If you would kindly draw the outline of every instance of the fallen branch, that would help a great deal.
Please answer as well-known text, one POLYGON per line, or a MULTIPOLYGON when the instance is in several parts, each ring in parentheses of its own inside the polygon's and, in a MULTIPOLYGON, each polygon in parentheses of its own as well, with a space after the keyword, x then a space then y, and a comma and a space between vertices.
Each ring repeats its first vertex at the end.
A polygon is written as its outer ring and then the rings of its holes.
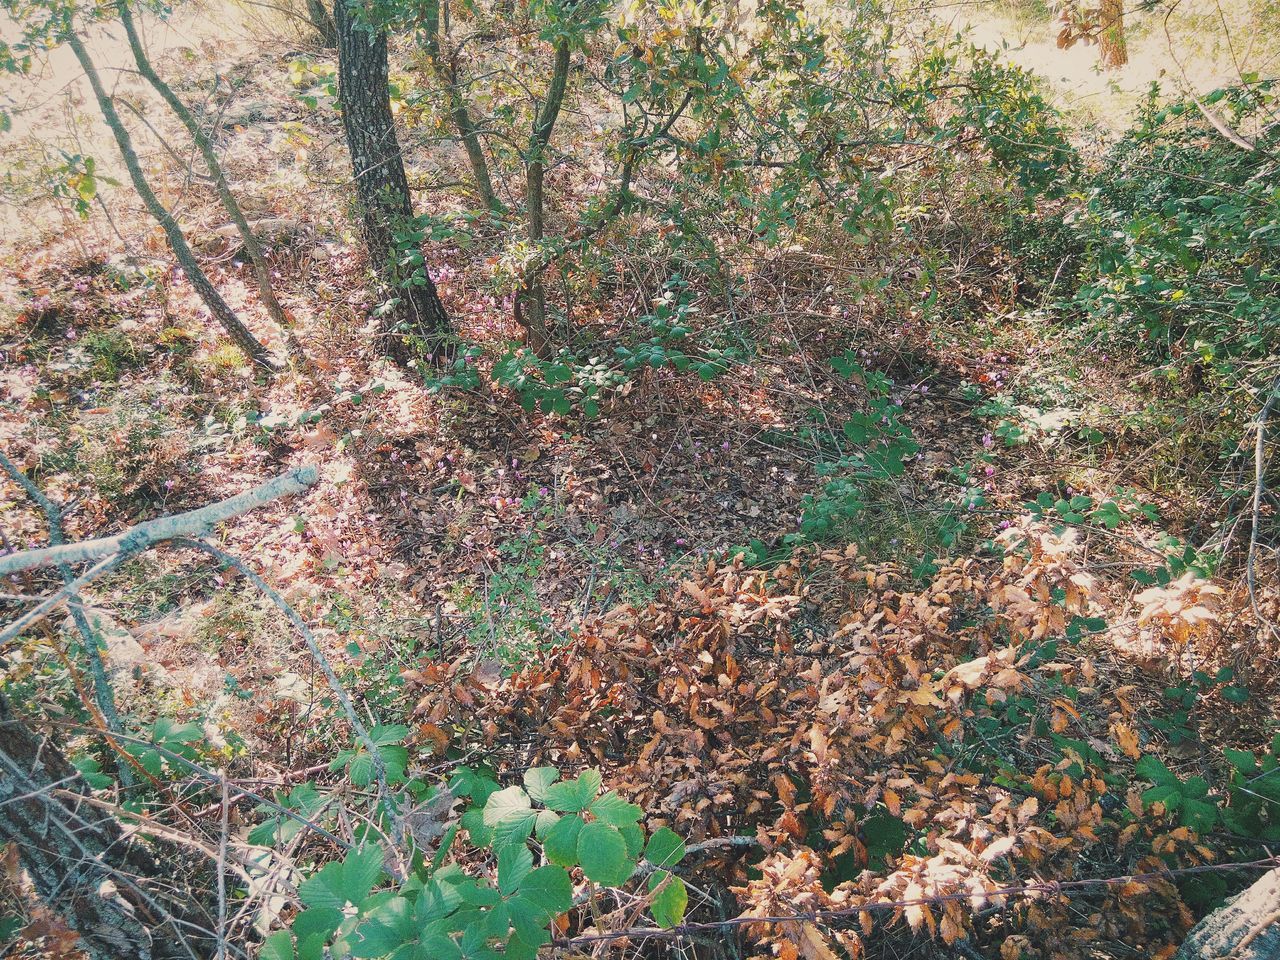
POLYGON ((314 465, 307 465, 289 471, 250 490, 214 504, 183 513, 172 515, 141 523, 115 536, 69 544, 19 552, 0 558, 0 577, 25 570, 59 564, 74 564, 119 554, 131 555, 163 541, 187 537, 198 538, 210 532, 218 523, 243 514, 271 501, 303 492, 318 480, 318 468, 314 465))

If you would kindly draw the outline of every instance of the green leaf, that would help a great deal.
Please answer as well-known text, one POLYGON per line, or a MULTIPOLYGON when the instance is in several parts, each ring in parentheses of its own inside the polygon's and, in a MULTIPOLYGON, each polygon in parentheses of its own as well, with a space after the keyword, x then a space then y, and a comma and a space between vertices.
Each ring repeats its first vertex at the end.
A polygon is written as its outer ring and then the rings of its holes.
POLYGON ((489 846, 493 839, 494 830, 484 824, 484 810, 474 808, 465 812, 460 819, 461 826, 466 829, 473 845, 481 848, 489 846))
POLYGON ((551 862, 566 867, 577 865, 577 846, 579 834, 584 824, 582 818, 577 815, 567 815, 552 827, 543 838, 543 849, 546 856, 551 862))
POLYGON ((264 941, 259 954, 260 960, 294 960, 295 954, 292 936, 288 930, 280 930, 269 935, 264 941))
POLYGON ((1171 772, 1159 757, 1152 755, 1144 755, 1137 763, 1135 767, 1135 774, 1139 777, 1163 785, 1178 785, 1180 781, 1176 775, 1171 772))
POLYGON ((534 801, 541 802, 545 800, 547 788, 559 778, 559 771, 553 767, 539 767, 527 770, 523 778, 524 785, 529 797, 534 801))
POLYGON ((372 753, 362 752, 353 757, 348 768, 348 775, 353 785, 359 787, 365 787, 372 783, 376 776, 376 766, 372 753))
POLYGON ((589 807, 589 812, 597 819, 617 827, 621 827, 636 823, 643 815, 643 809, 637 805, 628 802, 615 792, 610 791, 597 798, 589 807))
POLYGON ((298 889, 299 898, 306 906, 315 908, 326 907, 340 910, 345 907, 347 900, 344 891, 342 863, 330 863, 299 884, 298 889))
POLYGON ((1249 751, 1239 750, 1231 748, 1225 748, 1224 753, 1229 763, 1243 775, 1251 775, 1257 770, 1257 760, 1255 754, 1249 751))
POLYGON ((627 847, 627 855, 629 859, 639 860, 644 848, 644 832, 638 824, 625 824, 617 828, 622 835, 627 847))
POLYGON ((554 784, 547 788, 545 803, 550 809, 560 812, 579 812, 585 810, 595 799, 599 791, 602 780, 600 773, 589 769, 573 780, 554 784))
POLYGON ((589 879, 607 886, 620 886, 630 877, 636 865, 627 857, 627 843, 623 836, 615 827, 600 821, 594 821, 584 825, 578 837, 578 861, 581 865, 584 873, 589 879))
POLYGON ((662 827, 652 834, 646 847, 644 857, 651 864, 662 867, 671 867, 681 862, 686 853, 686 846, 684 840, 670 828, 662 827))
POLYGON ((1181 815, 1181 820, 1184 825, 1200 833, 1204 833, 1212 829, 1217 825, 1219 818, 1219 811, 1217 805, 1210 800, 1198 798, 1184 798, 1181 815))
POLYGON ((350 956, 357 958, 375 958, 387 956, 404 943, 406 938, 394 928, 378 920, 371 920, 359 925, 347 941, 350 946, 350 956))
POLYGON ((333 907, 313 907, 298 914, 290 927, 301 943, 318 937, 325 941, 337 930, 344 917, 342 909, 333 907))
POLYGON ((1145 804, 1150 805, 1158 802, 1163 804, 1166 812, 1175 811, 1181 805, 1183 798, 1182 792, 1177 785, 1160 785, 1149 789, 1143 793, 1142 798, 1145 804))
POLYGON ((494 828, 491 842, 494 849, 499 851, 508 847, 524 847, 532 832, 536 822, 536 814, 530 809, 522 814, 517 813, 509 815, 494 828))
POLYGON ((653 899, 650 905, 650 912, 659 926, 666 928, 678 926, 683 920, 688 903, 688 891, 683 881, 665 871, 657 871, 649 878, 648 885, 651 892, 666 880, 667 884, 653 899))
POLYGON ((521 787, 513 786, 494 793, 489 797, 484 809, 484 825, 494 828, 505 819, 531 815, 531 808, 529 797, 521 787))
POLYGON ((382 877, 384 858, 384 851, 377 844, 369 844, 349 853, 343 863, 342 890, 348 902, 358 904, 368 897, 373 886, 382 877))
POLYGON ((418 956, 432 960, 461 960, 463 954, 457 943, 450 937, 440 934, 425 935, 420 941, 418 956))
POLYGON ((540 840, 561 819, 560 815, 548 809, 544 809, 537 812, 535 823, 535 834, 540 840))
POLYGON ((536 904, 546 915, 548 920, 569 910, 573 904, 572 884, 568 874, 562 867, 550 865, 538 868, 527 875, 522 882, 519 891, 521 898, 536 904))
POLYGON ((533 868, 532 854, 526 845, 507 845, 500 849, 498 857, 498 881, 499 891, 505 895, 513 894, 524 879, 529 875, 533 868))

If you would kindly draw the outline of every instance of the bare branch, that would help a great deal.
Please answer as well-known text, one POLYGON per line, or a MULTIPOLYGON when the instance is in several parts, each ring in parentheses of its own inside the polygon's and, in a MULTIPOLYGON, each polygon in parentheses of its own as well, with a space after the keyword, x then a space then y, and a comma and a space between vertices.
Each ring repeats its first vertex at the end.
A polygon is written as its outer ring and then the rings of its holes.
POLYGON ((186 537, 198 537, 210 532, 216 524, 248 512, 271 501, 303 492, 318 480, 318 468, 312 463, 284 473, 250 490, 208 506, 142 523, 114 536, 60 546, 20 552, 0 558, 0 577, 28 569, 59 564, 73 564, 119 554, 134 554, 163 541, 186 537))

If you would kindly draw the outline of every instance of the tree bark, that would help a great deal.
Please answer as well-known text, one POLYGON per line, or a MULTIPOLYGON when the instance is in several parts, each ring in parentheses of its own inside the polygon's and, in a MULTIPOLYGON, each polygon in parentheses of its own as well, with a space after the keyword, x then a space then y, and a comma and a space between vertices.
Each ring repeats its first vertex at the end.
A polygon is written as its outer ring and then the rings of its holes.
POLYGON ((106 92, 92 60, 72 25, 68 24, 67 39, 89 82, 102 114, 116 141, 133 185, 153 218, 161 225, 176 259, 199 296, 229 336, 251 361, 268 370, 274 371, 276 367, 265 346, 248 330, 221 296, 201 269, 174 217, 160 202, 145 177, 131 139, 118 114, 111 98, 106 92))
POLYGON ((0 695, 0 844, 14 842, 21 863, 42 899, 80 935, 80 944, 92 960, 207 958, 215 952, 210 918, 192 902, 173 895, 183 881, 175 867, 180 855, 163 845, 145 846, 137 839, 125 837, 117 821, 94 806, 66 798, 67 794, 89 797, 89 788, 58 748, 14 713, 7 699, 0 695))
POLYGON ((334 0, 334 15, 339 35, 339 101, 357 189, 361 225, 371 266, 394 305, 383 318, 383 351, 401 365, 414 357, 413 340, 423 340, 432 358, 441 356, 451 324, 426 265, 414 277, 401 276, 395 230, 409 227, 413 214, 409 189, 389 99, 389 65, 386 33, 369 23, 359 22, 346 0, 334 0))
MULTIPOLYGON (((547 148, 565 96, 570 62, 570 49, 567 40, 561 40, 556 47, 552 76, 544 102, 536 114, 526 156, 526 198, 527 234, 534 247, 540 246, 545 237, 545 204, 544 195, 547 148)), ((517 318, 525 330, 529 347, 540 357, 545 356, 548 346, 544 270, 534 270, 517 293, 517 318)))
POLYGON ((1107 69, 1116 69, 1128 63, 1127 46, 1124 29, 1124 9, 1123 0, 1102 0, 1099 15, 1100 22, 1099 43, 1099 54, 1103 67, 1107 69))
POLYGON ((1229 957, 1233 960, 1273 960, 1280 955, 1280 868, 1269 872, 1233 900, 1204 918, 1190 931, 1173 960, 1212 960, 1229 957))
POLYGON ((466 152, 480 200, 489 211, 496 214, 506 213, 505 208, 494 191, 478 128, 472 118, 459 78, 458 54, 455 50, 447 49, 441 39, 440 0, 428 0, 424 23, 427 58, 436 79, 443 88, 451 118, 466 152))
POLYGON ((200 152, 212 178, 221 203, 237 229, 254 271, 261 299, 269 315, 283 329, 290 353, 296 357, 302 357, 302 350, 274 290, 265 256, 230 188, 211 140, 190 111, 167 83, 157 74, 146 53, 132 16, 128 0, 118 0, 117 6, 136 65, 143 76, 178 117, 188 131, 200 152))

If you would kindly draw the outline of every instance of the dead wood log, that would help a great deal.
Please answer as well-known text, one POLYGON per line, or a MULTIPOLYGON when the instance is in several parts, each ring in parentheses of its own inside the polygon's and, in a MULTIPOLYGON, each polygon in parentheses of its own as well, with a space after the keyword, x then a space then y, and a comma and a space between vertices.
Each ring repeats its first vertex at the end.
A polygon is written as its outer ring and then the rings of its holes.
POLYGON ((1204 918, 1190 932, 1173 960, 1274 960, 1280 956, 1280 868, 1270 871, 1233 900, 1204 918))

